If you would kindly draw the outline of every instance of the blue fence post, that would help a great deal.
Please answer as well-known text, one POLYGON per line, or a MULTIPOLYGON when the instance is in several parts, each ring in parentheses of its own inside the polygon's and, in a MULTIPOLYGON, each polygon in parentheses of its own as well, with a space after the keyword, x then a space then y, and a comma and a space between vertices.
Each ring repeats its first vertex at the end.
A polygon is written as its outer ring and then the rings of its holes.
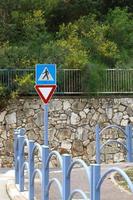
POLYGON ((71 156, 66 154, 67 155, 63 155, 63 170, 62 168, 63 172, 63 182, 62 195, 63 199, 62 197, 63 200, 68 200, 70 195, 70 174, 68 174, 68 170, 70 166, 71 162, 71 156))
POLYGON ((34 200, 34 180, 31 179, 33 179, 34 167, 34 150, 33 152, 34 145, 34 141, 30 140, 29 143, 29 153, 28 151, 29 156, 28 161, 29 159, 29 167, 28 171, 29 175, 28 173, 29 179, 29 200, 34 200))
POLYGON ((127 160, 128 162, 132 162, 132 136, 131 129, 130 125, 127 125, 125 128, 126 135, 126 139, 127 153, 127 160))
POLYGON ((89 171, 90 175, 90 200, 93 200, 93 167, 92 163, 89 167, 90 173, 89 171))
POLYGON ((100 164, 100 137, 99 132, 100 134, 100 128, 98 124, 97 124, 95 129, 96 135, 96 163, 100 164))
POLYGON ((101 171, 100 164, 95 164, 91 165, 91 171, 92 175, 91 180, 91 191, 92 189, 91 194, 91 200, 100 200, 100 188, 98 186, 99 181, 101 177, 101 171))
POLYGON ((18 158, 18 138, 20 131, 19 133, 19 129, 15 129, 14 132, 14 158, 15 172, 15 184, 18 184, 19 182, 19 168, 18 163, 19 165, 18 158))
POLYGON ((24 136, 20 136, 22 135, 18 136, 18 139, 19 143, 18 141, 19 149, 19 188, 20 192, 24 191, 24 175, 22 169, 22 168, 24 161, 24 155, 23 146, 24 140, 24 136))
POLYGON ((49 193, 48 189, 49 177, 49 163, 47 163, 49 155, 49 148, 48 146, 44 146, 43 144, 42 149, 42 184, 41 188, 42 186, 41 192, 42 190, 42 196, 41 200, 49 200, 49 193))

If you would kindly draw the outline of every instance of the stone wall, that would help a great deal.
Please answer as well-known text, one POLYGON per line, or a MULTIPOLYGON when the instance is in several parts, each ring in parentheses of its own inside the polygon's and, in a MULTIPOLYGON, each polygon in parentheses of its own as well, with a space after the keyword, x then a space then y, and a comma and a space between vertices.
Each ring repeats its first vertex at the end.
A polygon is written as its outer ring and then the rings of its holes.
MULTIPOLYGON (((58 149, 60 153, 65 153, 67 152, 73 155, 73 157, 78 157, 84 159, 88 163, 95 162, 95 126, 98 122, 102 128, 110 124, 115 124, 123 126, 127 125, 129 122, 133 124, 133 98, 119 98, 115 99, 111 98, 97 98, 87 99, 71 98, 65 99, 61 98, 51 100, 49 107, 49 144, 51 149, 58 149)), ((41 102, 38 97, 22 97, 14 101, 10 101, 7 106, 4 110, 0 112, 0 167, 8 166, 9 167, 13 165, 13 132, 15 128, 19 127, 23 127, 26 129, 26 133, 29 139, 33 139, 37 141, 41 144, 43 143, 43 132, 44 128, 43 123, 43 106, 41 102)), ((101 157, 103 161, 112 162, 119 161, 123 161, 125 153, 122 147, 118 145, 114 144, 112 146, 108 146, 105 148, 101 157)), ((117 131, 110 130, 104 134, 101 142, 106 140, 111 137, 121 141, 123 141, 123 135, 117 131)))

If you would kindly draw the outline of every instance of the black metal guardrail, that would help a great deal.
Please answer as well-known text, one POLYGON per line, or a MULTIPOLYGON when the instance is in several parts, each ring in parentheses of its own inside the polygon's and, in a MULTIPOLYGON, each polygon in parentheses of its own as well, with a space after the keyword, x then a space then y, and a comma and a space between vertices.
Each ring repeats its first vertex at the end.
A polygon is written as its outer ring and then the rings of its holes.
MULTIPOLYGON (((109 94, 133 94, 133 69, 105 69, 107 70, 103 70, 100 76, 100 81, 98 84, 98 88, 95 90, 88 91, 88 93, 109 94)), ((84 81, 83 77, 84 75, 80 69, 58 69, 57 72, 57 87, 56 94, 69 95, 77 95, 86 93, 86 90, 83 89, 87 86, 82 82, 84 81)), ((4 86, 5 87, 11 91, 14 91, 23 86, 18 84, 19 79, 20 80, 26 75, 30 74, 32 82, 33 82, 29 87, 28 94, 36 94, 36 92, 34 88, 35 73, 35 69, 31 68, 29 69, 0 69, 0 85, 4 86)), ((22 94, 26 89, 27 88, 22 88, 22 94)), ((86 84, 89 84, 89 80, 88 83, 86 84)), ((28 89, 28 84, 27 87, 28 89)))

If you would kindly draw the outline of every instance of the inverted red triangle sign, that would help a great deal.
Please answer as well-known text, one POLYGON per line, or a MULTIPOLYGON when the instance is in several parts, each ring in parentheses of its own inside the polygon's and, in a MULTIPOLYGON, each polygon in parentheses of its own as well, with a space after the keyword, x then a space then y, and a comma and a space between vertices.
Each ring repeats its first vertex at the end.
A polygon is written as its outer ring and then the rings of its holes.
POLYGON ((55 85, 35 85, 35 88, 42 101, 46 104, 49 102, 52 97, 53 94, 56 89, 57 86, 55 85))

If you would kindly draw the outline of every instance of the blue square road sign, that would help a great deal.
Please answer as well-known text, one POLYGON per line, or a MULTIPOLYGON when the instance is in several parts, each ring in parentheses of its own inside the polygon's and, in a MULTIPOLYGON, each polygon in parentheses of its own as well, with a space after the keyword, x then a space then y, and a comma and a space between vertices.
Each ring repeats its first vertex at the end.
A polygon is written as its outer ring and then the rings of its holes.
POLYGON ((37 64, 35 70, 36 74, 35 81, 36 85, 56 85, 56 65, 54 64, 37 64))

